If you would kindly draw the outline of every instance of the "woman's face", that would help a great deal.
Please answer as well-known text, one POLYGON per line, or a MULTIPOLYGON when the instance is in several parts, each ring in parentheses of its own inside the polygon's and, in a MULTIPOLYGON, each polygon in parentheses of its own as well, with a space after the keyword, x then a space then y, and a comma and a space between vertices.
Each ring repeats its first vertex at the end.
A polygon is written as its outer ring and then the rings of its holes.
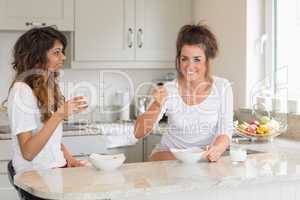
POLYGON ((180 70, 183 77, 186 81, 204 80, 205 79, 205 75, 207 68, 207 62, 204 49, 196 45, 184 45, 181 50, 181 54, 179 58, 180 60, 180 70))
POLYGON ((47 54, 47 58, 48 60, 46 65, 47 69, 53 72, 58 71, 63 67, 64 63, 64 62, 66 58, 63 52, 63 46, 60 41, 55 41, 54 46, 49 50, 48 50, 47 54))

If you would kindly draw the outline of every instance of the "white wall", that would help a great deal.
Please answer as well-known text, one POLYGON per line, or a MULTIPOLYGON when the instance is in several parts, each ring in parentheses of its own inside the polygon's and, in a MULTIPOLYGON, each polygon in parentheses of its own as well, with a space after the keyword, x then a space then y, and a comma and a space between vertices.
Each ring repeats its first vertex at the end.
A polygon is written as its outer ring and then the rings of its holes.
POLYGON ((262 5, 264 4, 264 0, 253 0, 249 1, 245 0, 194 0, 193 13, 194 11, 194 21, 197 22, 202 21, 210 26, 212 30, 216 35, 219 42, 220 50, 220 54, 216 59, 212 68, 214 74, 228 79, 233 83, 234 101, 234 105, 235 109, 239 107, 245 107, 249 104, 250 88, 256 84, 262 71, 262 65, 261 57, 256 55, 255 48, 255 44, 257 37, 261 32, 262 5))
POLYGON ((12 60, 11 57, 11 50, 15 42, 17 37, 20 36, 20 33, 12 32, 0 32, 0 89, 0 102, 1 102, 6 98, 9 86, 11 81, 13 77, 13 72, 12 68, 10 64, 12 60))
POLYGON ((265 13, 266 9, 265 5, 264 0, 248 0, 247 3, 247 49, 246 72, 247 76, 246 83, 246 105, 253 105, 256 101, 255 97, 262 95, 265 91, 264 87, 270 77, 270 74, 266 74, 266 71, 264 67, 266 62, 265 57, 265 45, 262 45, 261 41, 262 37, 266 31, 265 28, 265 13))

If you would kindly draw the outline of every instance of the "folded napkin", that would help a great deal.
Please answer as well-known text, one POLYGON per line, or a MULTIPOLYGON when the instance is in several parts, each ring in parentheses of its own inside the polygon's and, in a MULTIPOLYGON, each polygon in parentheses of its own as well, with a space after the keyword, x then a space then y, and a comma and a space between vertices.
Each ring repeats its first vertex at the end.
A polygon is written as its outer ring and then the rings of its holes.
POLYGON ((134 125, 129 123, 110 123, 106 124, 101 124, 100 128, 101 132, 101 134, 105 135, 106 137, 107 148, 112 148, 124 146, 134 145, 138 140, 135 138, 134 133, 134 125))

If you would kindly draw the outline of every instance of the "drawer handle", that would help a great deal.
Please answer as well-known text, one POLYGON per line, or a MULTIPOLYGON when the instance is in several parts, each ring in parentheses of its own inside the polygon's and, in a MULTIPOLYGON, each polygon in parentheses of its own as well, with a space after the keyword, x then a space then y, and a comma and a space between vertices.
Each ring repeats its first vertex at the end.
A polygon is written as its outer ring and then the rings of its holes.
POLYGON ((25 25, 28 26, 38 27, 42 26, 46 26, 47 24, 44 22, 26 22, 25 25))
POLYGON ((129 28, 128 31, 128 47, 131 48, 133 47, 133 43, 134 37, 132 28, 129 28))
POLYGON ((138 30, 138 47, 141 48, 142 48, 144 40, 143 31, 140 27, 138 30))

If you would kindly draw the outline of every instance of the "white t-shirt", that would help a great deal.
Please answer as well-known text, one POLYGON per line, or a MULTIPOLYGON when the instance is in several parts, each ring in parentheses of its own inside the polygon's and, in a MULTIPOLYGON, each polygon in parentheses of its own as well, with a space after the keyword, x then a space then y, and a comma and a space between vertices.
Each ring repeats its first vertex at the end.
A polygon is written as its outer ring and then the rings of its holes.
POLYGON ((171 148, 177 148, 182 149, 192 147, 203 147, 212 143, 216 137, 221 134, 227 134, 231 140, 233 128, 233 98, 231 84, 225 79, 217 77, 213 77, 213 84, 211 92, 200 104, 192 105, 187 105, 183 100, 179 93, 178 84, 177 80, 167 83, 165 86, 167 90, 168 94, 165 104, 163 106, 157 121, 161 119, 164 113, 168 116, 168 129, 167 133, 163 135, 160 144, 155 147, 154 152, 161 151, 167 151, 171 148))
POLYGON ((13 165, 17 174, 25 171, 34 170, 46 169, 64 166, 66 162, 61 149, 62 131, 62 123, 60 123, 46 144, 42 149, 35 157, 32 161, 28 161, 23 158, 18 140, 17 135, 23 132, 32 131, 33 136, 38 133, 38 132, 44 125, 40 119, 41 115, 37 105, 37 100, 33 93, 32 89, 26 84, 22 82, 16 82, 13 86, 9 94, 8 101, 8 113, 12 136, 13 156, 13 165))

